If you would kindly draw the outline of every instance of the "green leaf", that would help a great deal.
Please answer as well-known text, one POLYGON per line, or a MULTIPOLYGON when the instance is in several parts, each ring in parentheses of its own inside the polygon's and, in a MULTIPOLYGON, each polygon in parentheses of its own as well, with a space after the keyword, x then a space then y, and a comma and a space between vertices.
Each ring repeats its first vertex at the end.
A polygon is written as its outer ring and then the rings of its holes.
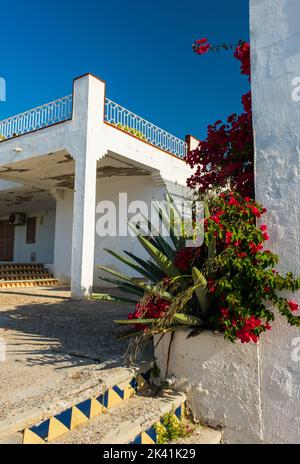
POLYGON ((156 283, 157 282, 161 281, 165 276, 164 272, 157 266, 152 262, 147 260, 148 261, 146 261, 131 253, 124 250, 125 254, 127 255, 137 262, 140 266, 144 267, 147 272, 152 275, 152 281, 156 283))
POLYGON ((179 275, 181 275, 181 273, 176 267, 171 260, 167 257, 143 236, 139 235, 138 238, 140 242, 150 255, 156 263, 163 271, 168 277, 175 277, 179 275))
POLYGON ((195 316, 190 315, 182 313, 175 313, 173 317, 174 317, 174 321, 181 325, 192 326, 201 326, 204 324, 203 320, 195 316))
POLYGON ((106 267, 107 266, 98 265, 97 268, 106 272, 121 279, 121 281, 124 281, 123 284, 127 282, 132 285, 139 288, 139 287, 144 290, 150 291, 152 289, 152 285, 146 284, 147 283, 137 281, 137 279, 133 277, 129 277, 123 274, 106 267))
POLYGON ((133 283, 125 282, 114 279, 102 277, 100 275, 100 279, 105 282, 112 283, 112 284, 117 286, 117 288, 124 292, 129 293, 133 293, 138 295, 141 297, 143 296, 145 291, 140 287, 136 285, 133 283))
POLYGON ((154 202, 154 208, 158 214, 160 219, 166 230, 170 232, 170 237, 174 245, 176 250, 178 250, 178 240, 175 234, 174 227, 174 225, 171 219, 171 215, 169 216, 166 211, 162 208, 161 207, 158 202, 154 202))
POLYGON ((119 325, 129 325, 136 324, 149 325, 155 322, 158 319, 129 319, 127 320, 115 320, 114 322, 119 325))
POLYGON ((112 295, 113 294, 92 294, 91 299, 94 300, 104 301, 115 302, 121 302, 134 303, 134 304, 138 303, 138 300, 135 300, 124 297, 112 295))
POLYGON ((147 278, 152 279, 152 275, 146 271, 146 270, 139 266, 134 263, 125 257, 111 250, 104 248, 104 252, 105 251, 117 259, 133 269, 140 274, 147 278))
POLYGON ((195 288, 195 292, 199 302, 201 310, 201 311, 205 316, 207 313, 209 304, 207 296, 207 282, 205 278, 201 272, 195 267, 193 267, 192 271, 192 275, 194 283, 197 288, 195 288))

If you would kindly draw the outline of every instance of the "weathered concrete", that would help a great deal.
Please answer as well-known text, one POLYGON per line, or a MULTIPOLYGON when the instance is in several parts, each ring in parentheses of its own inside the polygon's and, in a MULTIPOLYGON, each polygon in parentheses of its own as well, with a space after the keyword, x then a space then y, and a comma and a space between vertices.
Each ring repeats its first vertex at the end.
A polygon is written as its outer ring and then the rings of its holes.
POLYGON ((167 376, 175 375, 178 379, 175 388, 186 391, 193 413, 199 419, 210 426, 223 428, 223 438, 225 443, 258 443, 262 442, 261 427, 261 407, 259 383, 259 355, 258 348, 253 345, 232 344, 224 340, 223 336, 206 331, 195 337, 187 339, 188 331, 182 330, 175 333, 171 347, 168 371, 166 371, 170 340, 170 334, 165 335, 157 345, 160 336, 155 336, 155 356, 163 379, 167 376))

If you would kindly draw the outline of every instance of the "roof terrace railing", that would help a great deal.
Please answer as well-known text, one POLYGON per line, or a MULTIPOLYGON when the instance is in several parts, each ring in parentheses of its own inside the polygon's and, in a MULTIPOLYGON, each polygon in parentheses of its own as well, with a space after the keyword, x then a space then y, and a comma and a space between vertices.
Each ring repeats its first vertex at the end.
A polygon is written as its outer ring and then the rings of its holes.
MULTIPOLYGON (((104 118, 105 122, 122 130, 171 154, 183 159, 187 154, 187 144, 182 140, 167 132, 116 103, 106 98, 105 101, 105 114, 104 118)), ((46 104, 14 116, 0 122, 0 141, 5 140, 66 121, 72 119, 73 95, 68 95, 52 102, 46 104)))
POLYGON ((182 140, 146 120, 114 102, 106 98, 105 103, 105 122, 115 126, 124 131, 159 148, 180 158, 185 158, 187 154, 187 144, 182 140))
POLYGON ((9 118, 0 122, 0 139, 9 139, 14 137, 59 123, 68 120, 72 118, 72 94, 54 101, 9 118))

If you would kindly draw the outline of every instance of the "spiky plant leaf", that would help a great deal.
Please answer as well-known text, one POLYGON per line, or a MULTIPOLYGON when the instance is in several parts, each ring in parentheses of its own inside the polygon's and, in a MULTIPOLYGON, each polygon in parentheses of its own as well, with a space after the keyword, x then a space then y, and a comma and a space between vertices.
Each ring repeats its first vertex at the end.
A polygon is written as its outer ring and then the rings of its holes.
POLYGON ((201 326, 204 324, 203 320, 195 316, 190 315, 183 313, 175 313, 173 317, 175 322, 181 325, 184 325, 192 327, 193 326, 201 326))
POLYGON ((104 248, 104 252, 105 251, 117 259, 133 269, 140 274, 147 278, 152 279, 152 275, 146 271, 146 270, 139 266, 134 263, 125 257, 111 250, 104 248))
POLYGON ((122 291, 130 294, 131 293, 137 294, 139 296, 143 296, 144 294, 144 289, 132 283, 121 281, 114 279, 102 277, 99 278, 103 281, 117 286, 116 287, 122 291))
POLYGON ((208 310, 209 303, 207 295, 207 282, 205 278, 201 272, 195 267, 193 267, 192 271, 192 275, 195 286, 196 286, 195 291, 197 297, 199 302, 202 314, 205 315, 207 314, 208 310))
POLYGON ((115 320, 114 322, 118 325, 129 325, 136 324, 149 325, 156 321, 156 319, 129 319, 127 320, 115 320))
POLYGON ((170 215, 162 208, 161 207, 158 202, 154 202, 154 208, 157 213, 159 216, 159 218, 166 230, 170 232, 170 237, 176 250, 177 252, 178 250, 178 240, 175 234, 174 227, 174 221, 171 220, 171 215, 170 215))
POLYGON ((156 263, 163 271, 168 277, 175 277, 179 275, 181 275, 181 273, 176 267, 171 260, 160 251, 151 243, 144 237, 140 235, 139 234, 138 238, 140 242, 156 263))
POLYGON ((134 300, 129 298, 118 296, 110 294, 92 294, 91 299, 94 300, 104 301, 117 302, 121 302, 134 303, 134 304, 138 303, 138 300, 134 300))
POLYGON ((125 254, 127 255, 137 262, 140 266, 144 267, 147 272, 152 275, 152 281, 155 283, 161 281, 165 276, 164 272, 156 265, 152 262, 148 260, 144 260, 133 254, 124 250, 125 254))

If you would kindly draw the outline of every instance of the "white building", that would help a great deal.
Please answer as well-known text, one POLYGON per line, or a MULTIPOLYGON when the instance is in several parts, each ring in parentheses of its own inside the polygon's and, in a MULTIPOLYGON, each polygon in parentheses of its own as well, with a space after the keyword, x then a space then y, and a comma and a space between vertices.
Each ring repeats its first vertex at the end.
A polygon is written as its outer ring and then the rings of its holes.
MULTIPOLYGON (((117 261, 102 251, 105 246, 118 251, 125 249, 131 251, 139 245, 131 237, 100 237, 95 233, 98 215, 101 211, 95 208, 100 201, 111 201, 118 206, 118 193, 126 193, 129 201, 142 200, 148 203, 154 198, 159 198, 167 191, 174 192, 182 189, 191 171, 183 159, 188 149, 187 143, 168 133, 106 98, 105 93, 105 82, 88 74, 74 80, 73 94, 0 122, 0 134, 4 137, 0 144, 0 263, 45 263, 62 284, 71 284, 72 297, 81 298, 89 295, 93 285, 101 284, 94 264, 117 265, 117 261), (9 225, 10 215, 25 212, 25 225, 9 225)), ((191 144, 197 142, 190 137, 186 141, 191 144)))

